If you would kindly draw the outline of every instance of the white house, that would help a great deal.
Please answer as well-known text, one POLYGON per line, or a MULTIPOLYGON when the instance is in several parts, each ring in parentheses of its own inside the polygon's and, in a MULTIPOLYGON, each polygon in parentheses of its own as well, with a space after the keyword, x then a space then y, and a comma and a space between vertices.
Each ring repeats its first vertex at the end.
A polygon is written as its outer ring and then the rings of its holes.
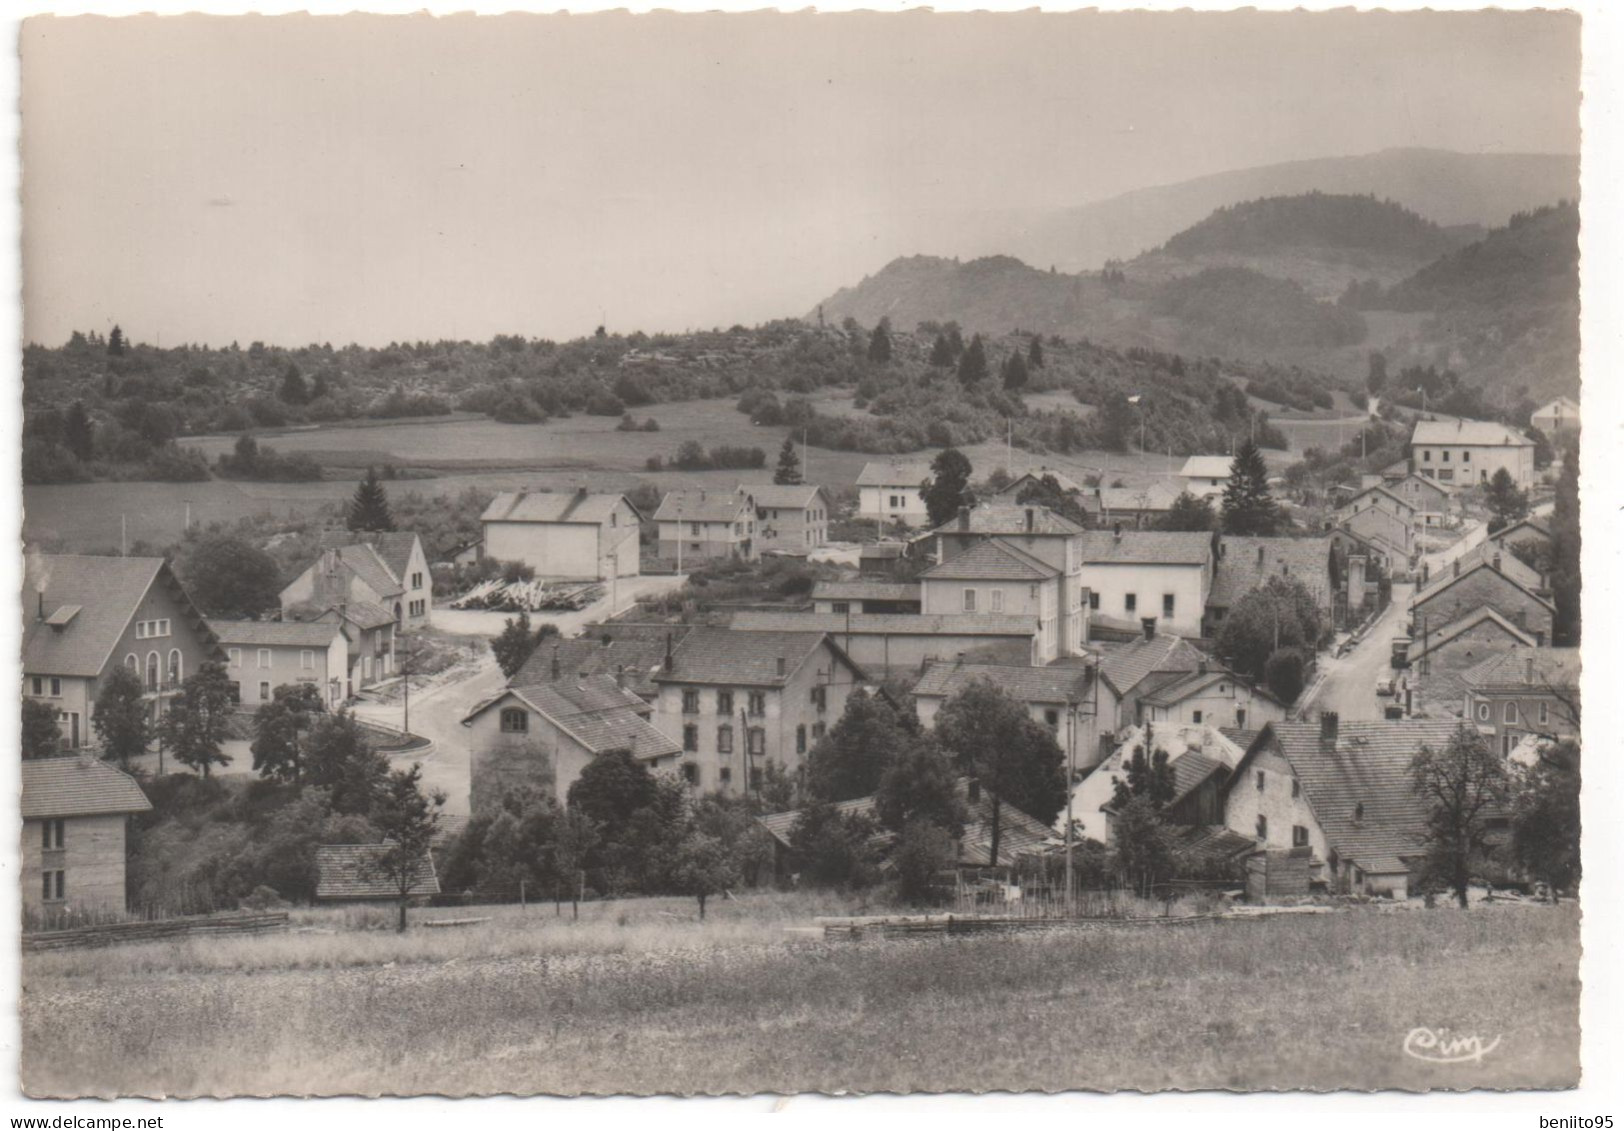
POLYGON ((319 689, 324 703, 331 707, 340 704, 345 696, 348 667, 348 641, 341 624, 333 620, 304 622, 273 622, 210 620, 209 624, 226 652, 228 677, 232 681, 239 705, 255 708, 273 699, 275 688, 285 684, 311 684, 319 689))
POLYGON ((1044 665, 1061 654, 1058 624, 1061 601, 1061 570, 999 538, 989 538, 927 570, 921 577, 922 613, 1007 616, 1032 618, 1038 626, 1036 662, 1044 665))
POLYGON ((1420 421, 1415 424, 1410 446, 1412 467, 1422 476, 1460 487, 1489 482, 1498 469, 1505 468, 1518 486, 1526 488, 1534 481, 1534 445, 1532 440, 1499 422, 1456 420, 1452 421, 1420 421))
POLYGON ((592 494, 583 487, 572 493, 518 491, 499 494, 482 514, 483 556, 504 561, 520 561, 532 567, 539 578, 570 580, 601 580, 637 576, 640 572, 639 538, 642 516, 622 494, 592 494))
POLYGON ((347 533, 323 536, 323 553, 282 589, 279 600, 284 612, 301 605, 325 606, 338 601, 373 603, 391 611, 399 628, 414 628, 427 623, 432 604, 432 580, 421 541, 415 532, 347 533))
POLYGON ((1080 584, 1088 594, 1092 622, 1138 633, 1143 619, 1154 618, 1161 632, 1190 637, 1200 636, 1203 615, 1212 580, 1212 535, 1200 532, 1089 531, 1079 536, 1081 557, 1080 584))
POLYGON ((735 558, 754 560, 760 556, 756 502, 749 488, 742 486, 731 492, 702 489, 680 489, 666 493, 655 515, 660 556, 665 559, 735 558))
POLYGON ((920 490, 921 484, 932 477, 930 461, 875 461, 866 463, 856 481, 859 492, 858 515, 863 518, 876 519, 888 522, 895 520, 911 526, 922 526, 928 521, 928 512, 920 490))
POLYGON ((1199 498, 1222 494, 1230 477, 1233 458, 1229 456, 1211 455, 1190 456, 1177 476, 1182 481, 1182 489, 1199 498))
POLYGON ((1531 415, 1530 422, 1533 427, 1552 439, 1564 434, 1577 434, 1580 428, 1580 405, 1573 398, 1561 396, 1538 409, 1531 415))
POLYGON ((790 554, 803 555, 827 543, 831 499, 823 487, 814 484, 784 485, 769 484, 757 485, 750 484, 740 488, 754 498, 758 528, 758 546, 761 551, 779 551, 790 554))

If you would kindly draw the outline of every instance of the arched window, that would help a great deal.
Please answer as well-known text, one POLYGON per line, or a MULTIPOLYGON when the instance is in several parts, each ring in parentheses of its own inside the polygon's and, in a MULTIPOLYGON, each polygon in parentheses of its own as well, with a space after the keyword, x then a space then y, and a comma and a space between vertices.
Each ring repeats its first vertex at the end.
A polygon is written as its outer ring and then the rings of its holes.
POLYGON ((140 666, 138 658, 135 653, 129 653, 125 659, 125 664, 128 669, 139 676, 140 670, 140 666))
POLYGON ((150 691, 159 689, 159 670, 160 660, 158 651, 153 651, 148 654, 146 665, 146 689, 150 691))
POLYGON ((501 731, 507 733, 525 733, 528 729, 528 713, 520 708, 504 708, 501 713, 501 731))
POLYGON ((173 685, 179 684, 183 679, 183 659, 181 653, 178 649, 172 649, 168 656, 167 679, 173 685))

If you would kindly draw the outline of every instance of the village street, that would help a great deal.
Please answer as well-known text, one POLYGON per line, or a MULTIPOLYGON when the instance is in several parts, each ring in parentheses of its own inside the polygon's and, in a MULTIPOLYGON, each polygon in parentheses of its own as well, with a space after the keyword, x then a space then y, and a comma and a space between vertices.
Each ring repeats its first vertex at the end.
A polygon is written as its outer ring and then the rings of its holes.
POLYGON ((1335 711, 1344 720, 1379 719, 1388 700, 1376 695, 1377 680, 1390 676, 1391 638, 1401 630, 1413 590, 1408 582, 1393 585, 1390 604, 1355 648, 1340 658, 1327 654, 1320 659, 1317 680, 1304 695, 1298 710, 1302 717, 1312 719, 1321 711, 1335 711))

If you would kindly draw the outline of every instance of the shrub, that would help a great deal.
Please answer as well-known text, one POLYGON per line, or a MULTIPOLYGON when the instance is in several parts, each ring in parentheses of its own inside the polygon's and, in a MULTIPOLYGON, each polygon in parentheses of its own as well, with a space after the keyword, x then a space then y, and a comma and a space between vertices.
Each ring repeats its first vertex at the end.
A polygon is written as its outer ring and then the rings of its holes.
POLYGON ((1286 647, 1273 652, 1264 663, 1264 679, 1271 693, 1287 705, 1293 704, 1303 690, 1306 668, 1304 653, 1301 649, 1286 647))

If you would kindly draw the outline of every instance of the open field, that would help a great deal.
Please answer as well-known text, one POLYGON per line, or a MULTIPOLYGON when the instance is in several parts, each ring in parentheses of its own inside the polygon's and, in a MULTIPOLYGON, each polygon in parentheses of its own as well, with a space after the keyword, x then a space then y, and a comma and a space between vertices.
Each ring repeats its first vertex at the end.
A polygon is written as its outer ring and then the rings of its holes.
POLYGON ((1103 927, 1037 935, 859 943, 796 940, 781 931, 819 914, 862 911, 853 901, 795 893, 713 903, 709 922, 697 924, 692 901, 667 899, 585 905, 579 924, 544 907, 418 912, 417 916, 495 915, 493 923, 451 931, 371 932, 346 927, 386 912, 298 913, 303 924, 332 931, 24 956, 21 1076, 28 1094, 515 1093, 1026 1089, 1562 1087, 1578 1077, 1577 908, 1527 907, 1350 912, 1173 926, 1103 927), (1480 1063, 1433 1064, 1404 1055, 1405 1035, 1421 1026, 1501 1040, 1480 1063))

